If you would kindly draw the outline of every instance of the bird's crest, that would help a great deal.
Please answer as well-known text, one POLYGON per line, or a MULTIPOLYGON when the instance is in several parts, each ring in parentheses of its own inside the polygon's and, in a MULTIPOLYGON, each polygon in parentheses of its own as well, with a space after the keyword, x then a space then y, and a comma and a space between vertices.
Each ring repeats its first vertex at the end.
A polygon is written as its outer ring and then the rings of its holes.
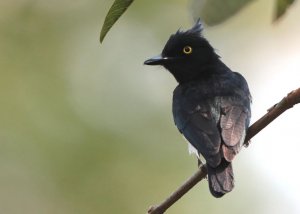
POLYGON ((176 33, 176 35, 181 34, 192 35, 196 36, 200 36, 200 37, 202 36, 203 26, 202 21, 201 23, 200 17, 195 23, 193 27, 190 29, 186 31, 182 31, 180 28, 176 33))

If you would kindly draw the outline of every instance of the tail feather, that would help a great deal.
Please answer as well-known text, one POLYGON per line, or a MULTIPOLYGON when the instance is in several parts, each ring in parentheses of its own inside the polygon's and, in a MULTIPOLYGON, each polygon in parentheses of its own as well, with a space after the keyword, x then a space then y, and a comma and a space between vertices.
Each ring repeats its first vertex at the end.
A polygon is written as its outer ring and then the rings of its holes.
POLYGON ((231 162, 227 162, 227 161, 223 159, 219 166, 215 167, 217 168, 210 167, 207 163, 208 177, 210 191, 213 196, 217 198, 221 197, 232 190, 234 186, 234 178, 233 173, 232 166, 231 162))

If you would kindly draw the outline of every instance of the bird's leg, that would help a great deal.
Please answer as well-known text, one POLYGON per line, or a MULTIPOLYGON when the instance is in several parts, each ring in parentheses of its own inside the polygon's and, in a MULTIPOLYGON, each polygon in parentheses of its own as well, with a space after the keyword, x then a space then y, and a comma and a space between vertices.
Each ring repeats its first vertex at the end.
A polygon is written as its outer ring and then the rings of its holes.
POLYGON ((200 158, 200 153, 198 153, 198 159, 197 157, 198 163, 197 161, 198 167, 198 168, 202 167, 204 165, 200 158))
MULTIPOLYGON (((201 160, 200 155, 200 153, 198 153, 197 163, 198 165, 199 170, 204 164, 201 160)), ((208 179, 208 178, 206 174, 205 178, 208 179)))
POLYGON ((198 168, 201 168, 203 164, 201 160, 199 158, 198 160, 198 168))

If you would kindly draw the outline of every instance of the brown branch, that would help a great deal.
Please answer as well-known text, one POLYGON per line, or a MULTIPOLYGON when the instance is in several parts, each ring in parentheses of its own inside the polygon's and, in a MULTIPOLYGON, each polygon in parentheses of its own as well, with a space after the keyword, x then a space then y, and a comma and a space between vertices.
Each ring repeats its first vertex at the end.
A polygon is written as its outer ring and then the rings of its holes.
POLYGON ((160 205, 156 206, 152 206, 148 211, 148 213, 155 214, 159 214, 163 213, 178 200, 194 186, 200 181, 204 178, 205 178, 207 174, 207 170, 204 164, 196 172, 193 176, 192 176, 181 186, 174 192, 163 202, 160 205))
POLYGON ((247 146, 249 142, 249 140, 253 137, 263 129, 270 123, 284 112, 300 102, 300 88, 297 89, 291 92, 278 103, 271 107, 266 114, 249 127, 245 140, 244 144, 247 146))
MULTIPOLYGON (((287 110, 291 108, 296 104, 300 103, 300 88, 291 92, 278 103, 271 107, 266 114, 250 126, 247 132, 244 143, 245 146, 248 146, 251 138, 252 138, 269 124, 280 115, 287 110)), ((192 176, 174 192, 164 201, 160 204, 155 206, 151 206, 149 210, 148 209, 148 214, 162 214, 178 200, 192 188, 207 175, 207 170, 205 165, 202 165, 193 176, 192 176)))

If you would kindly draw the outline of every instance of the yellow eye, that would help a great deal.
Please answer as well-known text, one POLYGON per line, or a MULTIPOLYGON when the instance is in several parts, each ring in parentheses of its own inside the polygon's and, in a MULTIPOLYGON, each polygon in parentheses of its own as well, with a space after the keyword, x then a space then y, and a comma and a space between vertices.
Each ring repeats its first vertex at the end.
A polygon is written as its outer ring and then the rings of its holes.
POLYGON ((192 52, 192 47, 188 46, 185 46, 183 49, 183 53, 188 55, 189 54, 193 53, 192 52))

